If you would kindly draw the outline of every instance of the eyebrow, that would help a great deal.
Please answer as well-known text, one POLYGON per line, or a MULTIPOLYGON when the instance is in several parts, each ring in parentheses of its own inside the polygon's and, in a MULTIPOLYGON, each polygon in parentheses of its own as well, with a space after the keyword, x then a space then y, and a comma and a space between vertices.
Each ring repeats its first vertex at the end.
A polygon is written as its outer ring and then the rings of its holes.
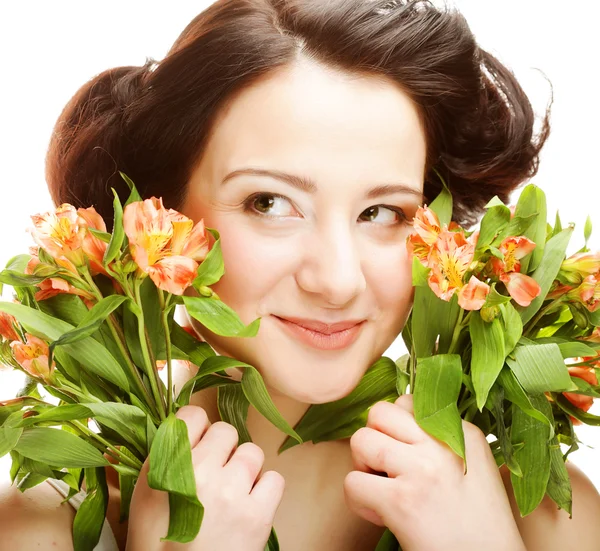
MULTIPOLYGON (((309 178, 291 174, 282 171, 254 168, 243 168, 232 171, 222 180, 221 185, 240 175, 266 176, 277 179, 301 191, 312 194, 316 193, 318 188, 315 182, 309 178)), ((369 199, 374 199, 386 195, 397 193, 409 194, 417 197, 422 205, 424 198, 423 193, 403 183, 388 183, 376 186, 370 189, 365 196, 369 199)))

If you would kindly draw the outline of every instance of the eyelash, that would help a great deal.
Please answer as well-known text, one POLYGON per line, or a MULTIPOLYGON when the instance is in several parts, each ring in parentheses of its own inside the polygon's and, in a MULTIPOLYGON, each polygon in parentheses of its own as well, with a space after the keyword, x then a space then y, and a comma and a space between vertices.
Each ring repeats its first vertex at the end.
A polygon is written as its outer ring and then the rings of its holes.
MULTIPOLYGON (((259 198, 265 197, 280 198, 289 202, 289 199, 282 195, 274 193, 259 192, 252 195, 242 203, 244 211, 258 217, 266 218, 275 220, 281 217, 262 213, 253 208, 253 203, 259 198)), ((400 219, 397 224, 378 224, 376 225, 387 226, 406 225, 409 221, 407 216, 401 208, 389 205, 375 205, 368 208, 382 207, 396 213, 400 219)))

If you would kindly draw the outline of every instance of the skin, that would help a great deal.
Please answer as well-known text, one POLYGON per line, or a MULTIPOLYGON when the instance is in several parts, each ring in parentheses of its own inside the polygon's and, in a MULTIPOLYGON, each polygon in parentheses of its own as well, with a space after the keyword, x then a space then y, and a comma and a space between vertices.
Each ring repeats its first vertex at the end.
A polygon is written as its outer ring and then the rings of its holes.
MULTIPOLYGON (((261 371, 276 406, 292 426, 311 404, 341 399, 354 388, 368 367, 387 349, 401 331, 411 307, 412 293, 410 263, 404 242, 411 228, 388 208, 399 208, 410 221, 422 199, 426 141, 417 107, 401 89, 389 81, 337 72, 301 58, 294 65, 280 70, 238 95, 221 113, 202 157, 192 172, 183 213, 221 232, 226 274, 213 289, 248 323, 261 316, 260 334, 252 339, 220 338, 195 324, 195 328, 218 352, 250 363, 261 371), (347 350, 327 351, 313 349, 284 333, 272 315, 307 317, 331 322, 362 317, 367 320, 358 339, 347 350), (270 177, 240 176, 221 184, 228 172, 249 166, 281 171, 312 178, 319 189, 311 195, 270 177), (257 192, 283 195, 270 208, 274 220, 244 208, 243 203, 257 192), (366 193, 373 186, 395 182, 407 185, 407 190, 368 200, 366 193), (368 208, 387 204, 375 214, 368 208)), ((411 396, 402 396, 395 404, 377 403, 370 411, 367 425, 348 440, 297 446, 277 456, 284 435, 250 407, 247 424, 254 443, 237 447, 237 435, 232 426, 219 421, 214 390, 195 393, 191 403, 176 414, 187 424, 200 497, 207 515, 198 539, 182 548, 191 549, 262 551, 273 522, 284 551, 324 550, 373 551, 386 524, 399 539, 405 551, 439 549, 508 550, 568 549, 596 549, 600 497, 584 474, 569 466, 574 490, 574 520, 545 500, 536 512, 520 520, 506 471, 498 470, 481 430, 464 421, 469 472, 448 448, 422 431, 414 420, 411 396)), ((157 541, 165 535, 168 506, 165 496, 148 488, 143 475, 135 488, 129 524, 118 525, 119 493, 113 470, 107 469, 111 488, 108 517, 122 550, 165 550, 174 548, 157 541)), ((43 539, 26 525, 37 513, 21 506, 28 495, 17 492, 0 496, 0 529, 14 549, 32 549, 40 540, 70 550, 66 537, 73 517, 73 509, 56 501, 43 539)), ((181 367, 175 373, 176 390, 196 372, 181 367)), ((51 510, 51 497, 46 494, 45 511, 51 510)))

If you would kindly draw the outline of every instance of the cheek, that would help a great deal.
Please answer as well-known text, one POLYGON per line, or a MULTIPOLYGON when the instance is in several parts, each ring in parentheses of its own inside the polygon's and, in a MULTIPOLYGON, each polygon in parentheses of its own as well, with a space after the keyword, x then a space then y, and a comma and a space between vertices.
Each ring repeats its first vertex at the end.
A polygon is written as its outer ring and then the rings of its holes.
POLYGON ((397 329, 402 327, 411 308, 414 291, 412 284, 412 269, 411 260, 405 246, 401 246, 395 254, 390 255, 389 251, 385 254, 375 255, 371 258, 380 258, 384 261, 371 264, 371 280, 373 284, 373 291, 382 312, 382 317, 397 329))
POLYGON ((255 313, 260 302, 277 284, 291 272, 291 267, 294 262, 292 255, 293 248, 289 247, 287 240, 259 235, 247 226, 239 224, 235 227, 231 226, 223 228, 220 232, 225 273, 221 280, 213 286, 215 291, 221 296, 222 300, 234 309, 255 313))

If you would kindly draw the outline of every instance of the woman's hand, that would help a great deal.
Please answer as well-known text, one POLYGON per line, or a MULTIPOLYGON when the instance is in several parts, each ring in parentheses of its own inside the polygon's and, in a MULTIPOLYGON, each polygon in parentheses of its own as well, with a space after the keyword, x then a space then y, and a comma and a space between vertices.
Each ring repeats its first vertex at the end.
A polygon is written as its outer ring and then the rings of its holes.
POLYGON ((464 462, 448 446, 431 436, 418 426, 414 418, 412 395, 402 395, 395 403, 379 402, 369 410, 367 426, 358 430, 352 437, 350 442, 355 470, 348 474, 343 485, 349 507, 366 520, 389 528, 406 551, 458 550, 463 551, 525 551, 525 547, 518 531, 498 468, 485 437, 479 428, 463 420, 468 470, 464 475, 464 462), (387 477, 376 474, 385 473, 387 477))
POLYGON ((160 538, 167 535, 169 514, 168 493, 149 488, 147 482, 148 458, 144 464, 133 494, 130 511, 126 551, 167 551, 173 549, 224 551, 263 551, 268 540, 276 511, 282 498, 285 483, 283 477, 275 471, 269 471, 260 476, 265 454, 253 443, 245 443, 238 447, 238 434, 233 426, 224 422, 210 423, 204 410, 196 406, 183 406, 175 415, 186 422, 192 450, 192 457, 199 499, 205 508, 200 532, 194 540, 188 544, 161 542, 160 538))

